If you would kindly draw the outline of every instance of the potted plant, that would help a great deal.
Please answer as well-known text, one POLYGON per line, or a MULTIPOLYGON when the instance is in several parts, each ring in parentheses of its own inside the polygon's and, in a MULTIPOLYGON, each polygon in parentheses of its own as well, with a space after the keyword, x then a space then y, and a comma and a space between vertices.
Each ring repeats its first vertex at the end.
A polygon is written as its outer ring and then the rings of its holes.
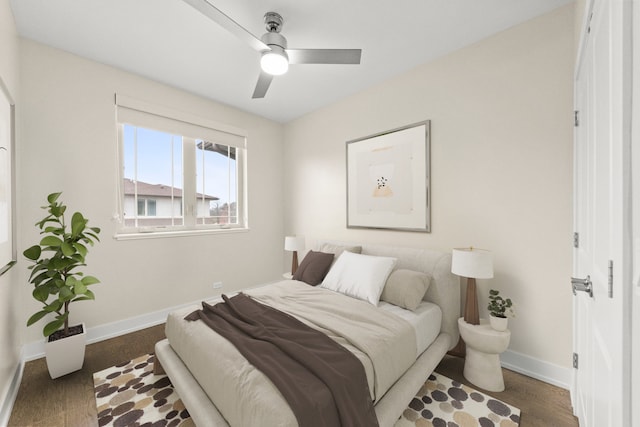
POLYGON ((508 324, 508 317, 514 317, 515 313, 511 299, 505 299, 499 295, 499 291, 491 289, 490 291, 488 309, 491 317, 489 318, 492 328, 498 331, 506 331, 508 324))
POLYGON ((67 207, 58 200, 61 193, 53 193, 47 196, 48 205, 41 207, 49 212, 44 218, 35 224, 43 236, 38 244, 32 246, 23 252, 24 256, 34 263, 28 267, 31 271, 29 282, 34 285, 32 296, 42 304, 43 308, 28 319, 27 327, 51 314, 55 317, 44 326, 42 334, 46 337, 45 352, 50 377, 56 378, 82 368, 86 343, 86 335, 84 324, 69 327, 69 308, 71 303, 95 298, 89 287, 100 281, 92 276, 85 276, 79 269, 84 267, 89 245, 93 246, 94 241, 98 241, 99 228, 87 226, 88 220, 78 211, 71 216, 71 224, 67 223, 65 215, 67 207))

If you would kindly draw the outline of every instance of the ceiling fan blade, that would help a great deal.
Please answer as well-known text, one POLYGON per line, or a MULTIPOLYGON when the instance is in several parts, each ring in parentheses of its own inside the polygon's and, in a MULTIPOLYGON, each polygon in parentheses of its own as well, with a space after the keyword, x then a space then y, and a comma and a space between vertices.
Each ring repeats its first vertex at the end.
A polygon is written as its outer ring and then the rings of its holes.
POLYGON ((212 20, 235 36, 249 44, 253 48, 258 51, 262 51, 271 49, 267 45, 253 35, 228 16, 205 0, 182 0, 212 20))
POLYGON ((253 99, 260 98, 264 98, 265 95, 272 81, 274 76, 265 72, 261 71, 254 92, 252 96, 253 99))
POLYGON ((289 59, 290 64, 360 64, 362 49, 286 49, 289 59))

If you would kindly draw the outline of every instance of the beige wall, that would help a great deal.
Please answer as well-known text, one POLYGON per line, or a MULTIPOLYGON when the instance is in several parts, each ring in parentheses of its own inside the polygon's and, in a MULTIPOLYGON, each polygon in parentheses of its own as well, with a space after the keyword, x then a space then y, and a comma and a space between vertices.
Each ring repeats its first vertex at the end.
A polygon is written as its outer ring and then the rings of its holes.
POLYGON ((481 315, 486 316, 488 288, 496 288, 515 301, 518 317, 510 322, 512 333, 510 350, 563 368, 570 367, 572 346, 570 274, 571 270, 572 203, 572 79, 574 39, 574 13, 572 4, 494 36, 435 61, 418 67, 408 73, 288 124, 285 129, 285 195, 285 232, 305 235, 309 246, 317 237, 449 250, 454 247, 471 245, 492 250, 494 254, 495 279, 478 281, 481 315), (345 141, 420 121, 431 119, 432 234, 350 229, 345 228, 345 141))
POLYGON ((575 9, 574 32, 574 42, 576 49, 576 54, 577 52, 585 20, 586 6, 587 8, 586 0, 575 0, 575 9))
MULTIPOLYGON (((89 328, 203 299, 219 293, 211 288, 214 281, 222 281, 226 292, 258 284, 280 276, 283 257, 282 125, 237 110, 31 41, 21 40, 20 47, 22 104, 20 149, 18 153, 19 170, 20 252, 38 240, 37 230, 33 225, 45 213, 40 207, 49 193, 63 190, 63 199, 71 210, 81 210, 94 226, 102 227, 101 241, 89 254, 87 271, 103 281, 93 289, 98 299, 73 305, 72 322, 84 321, 89 328), (114 241, 115 225, 111 217, 116 211, 116 137, 114 92, 208 118, 217 122, 246 130, 248 134, 249 232, 124 241, 114 241)), ((22 290, 20 326, 37 307, 26 285, 22 290)), ((25 344, 40 339, 42 324, 29 328, 20 328, 25 344)), ((27 283, 26 263, 21 263, 20 282, 27 283)))
MULTIPOLYGON (((316 237, 444 249, 466 245, 490 248, 495 256, 495 279, 479 282, 481 312, 484 316, 488 288, 496 288, 515 300, 519 316, 511 321, 512 339, 511 350, 563 367, 571 366, 571 298, 567 279, 571 273, 571 131, 574 6, 568 6, 415 69, 404 75, 284 126, 145 79, 26 40, 18 42, 8 0, 0 0, 0 73, 18 101, 18 201, 19 253, 39 238, 33 223, 41 217, 43 200, 47 193, 62 190, 69 209, 79 209, 102 231, 102 240, 88 256, 89 271, 104 282, 95 288, 97 301, 75 304, 72 320, 83 321, 91 328, 214 295, 213 281, 223 281, 225 292, 277 278, 291 260, 283 258, 282 237, 286 232, 305 235, 310 245, 316 237), (113 96, 116 92, 204 116, 249 131, 249 233, 127 241, 114 241, 116 155, 113 96), (432 120, 432 234, 345 229, 345 141, 425 119, 432 120), (22 69, 18 82, 18 58, 22 69), (245 269, 247 259, 254 267, 245 269)), ((27 265, 22 259, 18 266, 0 279, 0 316, 3 345, 0 350, 0 394, 5 390, 18 363, 19 337, 23 344, 41 340, 41 325, 27 329, 23 324, 36 307, 27 285, 27 265)))
MULTIPOLYGON (((3 407, 10 392, 10 386, 20 362, 20 356, 19 325, 23 320, 17 316, 18 287, 19 279, 16 266, 0 277, 0 408, 0 424, 2 424, 2 416, 9 415, 2 412, 7 409, 3 407)), ((9 4, 9 0, 0 0, 0 76, 14 100, 18 101, 18 39, 12 13, 9 4)))

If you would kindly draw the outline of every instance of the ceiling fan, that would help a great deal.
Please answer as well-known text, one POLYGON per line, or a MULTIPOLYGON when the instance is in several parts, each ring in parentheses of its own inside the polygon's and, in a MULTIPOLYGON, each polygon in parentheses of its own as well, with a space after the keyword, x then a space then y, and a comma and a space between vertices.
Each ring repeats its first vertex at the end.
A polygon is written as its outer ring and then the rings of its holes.
POLYGON ((361 57, 361 49, 289 49, 285 37, 280 34, 284 19, 276 12, 267 12, 264 16, 267 32, 259 39, 237 23, 231 18, 205 0, 183 0, 206 16, 261 53, 261 71, 252 98, 264 98, 274 76, 283 74, 287 72, 289 64, 359 64, 361 57))

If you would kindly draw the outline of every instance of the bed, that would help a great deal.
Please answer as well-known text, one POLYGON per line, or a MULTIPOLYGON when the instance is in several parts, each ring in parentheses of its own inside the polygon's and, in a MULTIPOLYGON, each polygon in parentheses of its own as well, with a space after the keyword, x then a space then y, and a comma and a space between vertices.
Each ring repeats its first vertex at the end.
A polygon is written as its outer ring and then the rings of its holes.
MULTIPOLYGON (((416 393, 443 357, 458 342, 457 320, 460 314, 460 279, 451 273, 451 253, 432 250, 324 241, 317 244, 315 249, 357 247, 362 255, 395 258, 394 270, 401 269, 424 273, 432 279, 422 302, 414 314, 384 302, 379 304, 385 312, 400 318, 405 316, 404 323, 420 321, 414 319, 439 319, 439 329, 415 334, 415 345, 400 353, 404 356, 412 352, 410 361, 399 361, 397 366, 402 366, 401 371, 372 376, 368 375, 371 367, 366 367, 375 405, 375 414, 380 426, 393 426, 416 393)), ((277 388, 268 389, 268 380, 253 372, 239 374, 242 384, 233 384, 225 372, 235 369, 234 365, 250 365, 228 342, 200 322, 186 322, 183 317, 199 307, 195 306, 170 314, 166 325, 167 339, 157 342, 155 350, 158 362, 170 378, 197 426, 230 426, 222 413, 232 420, 231 425, 251 425, 250 420, 239 418, 246 409, 247 397, 236 398, 233 393, 241 389, 261 405, 269 407, 282 406, 277 388), (220 411, 216 404, 225 410, 220 411)), ((271 293, 298 295, 306 299, 309 292, 313 294, 327 292, 290 280, 271 284, 263 288, 244 291, 259 301, 272 302, 271 293)), ((296 425, 295 421, 264 421, 273 415, 270 408, 264 412, 259 408, 247 416, 258 417, 261 421, 254 425, 296 425)), ((277 415, 288 419, 287 409, 277 415)), ((283 307, 274 307, 287 312, 287 304, 283 307)), ((367 360, 368 356, 359 355, 360 360, 367 360)))

